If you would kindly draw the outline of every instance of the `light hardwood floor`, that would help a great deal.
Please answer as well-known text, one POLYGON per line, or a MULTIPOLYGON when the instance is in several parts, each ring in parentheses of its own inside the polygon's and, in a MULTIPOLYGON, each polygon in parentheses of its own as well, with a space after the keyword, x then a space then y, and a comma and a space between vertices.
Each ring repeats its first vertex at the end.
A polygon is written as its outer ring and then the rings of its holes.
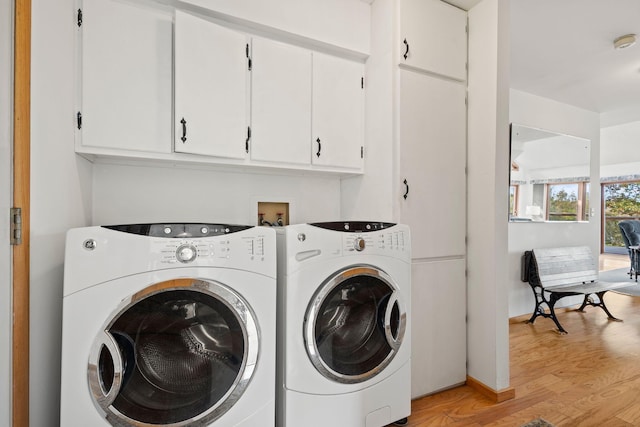
MULTIPOLYGON (((640 426, 640 298, 621 295, 610 292, 605 295, 608 308, 624 322, 611 322, 600 308, 587 307, 585 313, 566 311, 558 314, 560 321, 569 333, 565 335, 558 334, 551 319, 537 318, 534 325, 525 323, 529 314, 510 320, 510 385, 515 388, 515 399, 496 404, 465 385, 414 401, 408 427, 461 426, 500 426, 517 427, 540 416, 557 426, 586 426, 601 427, 640 426)), ((628 256, 605 256, 600 259, 604 269, 628 267, 628 256)))

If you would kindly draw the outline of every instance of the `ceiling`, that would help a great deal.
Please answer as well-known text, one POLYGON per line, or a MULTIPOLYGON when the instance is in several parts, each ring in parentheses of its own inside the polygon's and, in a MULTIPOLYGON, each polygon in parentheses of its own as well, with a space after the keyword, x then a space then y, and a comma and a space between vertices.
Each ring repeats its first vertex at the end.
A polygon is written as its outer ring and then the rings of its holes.
POLYGON ((511 50, 511 88, 537 95, 592 111, 606 113, 626 110, 640 106, 640 36, 637 44, 626 49, 615 50, 612 43, 615 38, 629 33, 640 34, 640 0, 510 0, 511 50))

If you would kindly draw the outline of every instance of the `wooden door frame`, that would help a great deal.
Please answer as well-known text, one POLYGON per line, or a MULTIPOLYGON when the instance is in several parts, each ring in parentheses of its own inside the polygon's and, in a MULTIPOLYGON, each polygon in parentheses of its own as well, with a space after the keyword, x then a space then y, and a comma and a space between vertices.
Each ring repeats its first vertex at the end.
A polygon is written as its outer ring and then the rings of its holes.
POLYGON ((29 305, 30 295, 29 291, 30 241, 30 91, 31 69, 31 0, 14 0, 14 61, 13 136, 13 206, 21 208, 22 224, 21 244, 13 246, 12 267, 13 322, 12 328, 12 427, 28 427, 29 423, 29 305))

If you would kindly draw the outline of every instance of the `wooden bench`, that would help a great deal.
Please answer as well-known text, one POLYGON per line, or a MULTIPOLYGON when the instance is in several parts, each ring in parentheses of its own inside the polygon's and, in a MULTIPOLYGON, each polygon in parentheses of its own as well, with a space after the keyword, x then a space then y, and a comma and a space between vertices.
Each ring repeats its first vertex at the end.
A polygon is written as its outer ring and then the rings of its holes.
POLYGON ((629 286, 629 282, 602 282, 598 280, 598 265, 589 247, 585 246, 570 247, 544 248, 524 252, 523 259, 522 280, 529 283, 533 291, 535 299, 535 309, 528 323, 533 323, 538 316, 552 319, 556 325, 560 333, 567 333, 558 320, 554 308, 555 304, 564 297, 576 295, 585 295, 582 304, 577 310, 582 311, 588 305, 602 308, 611 320, 620 321, 611 314, 605 305, 603 297, 607 291, 625 286, 629 286), (597 295, 597 301, 593 300, 593 295, 597 295))

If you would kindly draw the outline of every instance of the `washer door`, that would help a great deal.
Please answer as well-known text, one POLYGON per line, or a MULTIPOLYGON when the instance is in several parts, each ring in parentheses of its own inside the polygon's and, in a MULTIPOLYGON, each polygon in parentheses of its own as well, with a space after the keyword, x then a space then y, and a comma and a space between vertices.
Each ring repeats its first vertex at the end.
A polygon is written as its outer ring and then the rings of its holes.
POLYGON ((215 282, 187 279, 180 279, 155 284, 125 300, 95 340, 88 365, 88 379, 94 402, 113 425, 146 425, 180 426, 190 424, 203 425, 221 416, 239 399, 251 379, 258 357, 259 334, 255 316, 246 301, 226 287, 215 282))
POLYGON ((324 282, 312 300, 305 317, 304 333, 307 352, 316 369, 324 376, 341 383, 357 383, 365 381, 380 373, 391 361, 397 353, 404 336, 406 325, 406 313, 398 294, 398 288, 387 274, 375 267, 358 265, 351 267, 337 273, 324 282))

